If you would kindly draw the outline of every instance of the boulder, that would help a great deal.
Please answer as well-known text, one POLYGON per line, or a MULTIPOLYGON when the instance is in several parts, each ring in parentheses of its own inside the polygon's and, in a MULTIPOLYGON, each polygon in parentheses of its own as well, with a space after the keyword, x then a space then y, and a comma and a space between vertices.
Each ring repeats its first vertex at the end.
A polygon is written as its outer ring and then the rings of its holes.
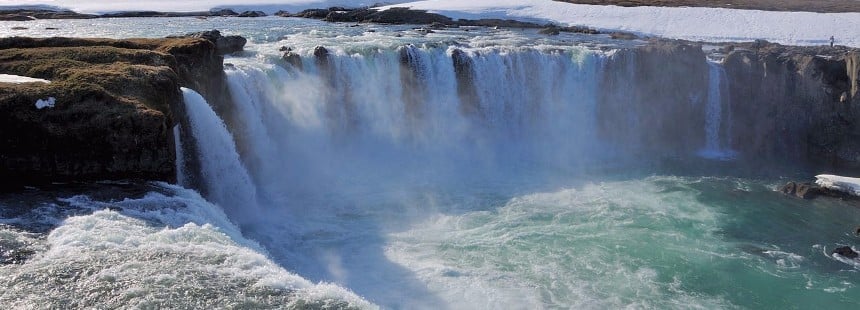
POLYGON ((292 14, 287 11, 281 10, 280 10, 276 12, 275 11, 274 16, 283 17, 292 17, 292 14))
POLYGON ((837 254, 846 258, 852 259, 856 259, 860 257, 860 253, 856 252, 852 248, 848 246, 843 246, 845 247, 840 247, 835 249, 832 253, 837 254))
POLYGON ((209 31, 205 31, 187 34, 185 37, 196 38, 202 38, 214 43, 215 44, 217 53, 221 55, 231 54, 237 52, 243 51, 245 45, 247 41, 244 37, 238 36, 222 36, 219 30, 211 30, 209 31))
POLYGON ((302 60, 300 55, 291 51, 286 51, 282 57, 283 60, 299 70, 303 69, 303 65, 302 60))

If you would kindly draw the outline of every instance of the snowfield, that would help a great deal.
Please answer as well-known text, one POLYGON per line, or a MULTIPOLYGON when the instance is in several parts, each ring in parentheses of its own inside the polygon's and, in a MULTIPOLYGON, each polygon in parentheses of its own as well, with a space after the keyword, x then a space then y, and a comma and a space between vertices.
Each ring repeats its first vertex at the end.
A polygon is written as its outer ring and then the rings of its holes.
POLYGON ((270 13, 279 10, 294 12, 310 8, 324 8, 332 6, 359 7, 379 3, 389 3, 393 6, 427 10, 457 19, 503 18, 543 23, 586 26, 606 31, 620 30, 651 36, 713 42, 750 41, 760 39, 791 45, 829 45, 829 38, 834 35, 837 44, 860 48, 860 13, 835 13, 781 12, 712 8, 672 7, 624 7, 574 4, 545 0, 429 0, 412 2, 401 0, 242 0, 152 0, 130 1, 85 0, 0 0, 0 6, 47 5, 62 7, 85 13, 98 13, 128 10, 203 11, 216 7, 244 10, 260 10, 270 13))
POLYGON ((513 19, 543 23, 548 22, 560 24, 587 26, 603 30, 619 30, 661 37, 713 42, 749 41, 760 39, 791 45, 828 45, 830 36, 835 36, 837 44, 860 48, 860 13, 836 13, 780 12, 715 8, 671 7, 625 7, 572 4, 546 0, 477 0, 473 1, 453 0, 427 0, 400 4, 395 6, 426 10, 458 19, 496 18, 513 19))

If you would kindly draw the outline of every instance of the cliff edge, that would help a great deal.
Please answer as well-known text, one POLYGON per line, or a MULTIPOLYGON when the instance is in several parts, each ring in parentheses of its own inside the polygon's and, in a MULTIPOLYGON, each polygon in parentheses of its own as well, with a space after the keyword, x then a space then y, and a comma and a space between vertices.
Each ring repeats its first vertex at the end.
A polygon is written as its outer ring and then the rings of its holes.
POLYGON ((225 89, 223 73, 223 51, 218 50, 218 37, 190 36, 160 39, 129 39, 125 40, 54 38, 37 39, 16 37, 0 38, 0 73, 43 79, 51 83, 0 83, 0 182, 0 186, 16 186, 33 183, 94 180, 137 179, 172 181, 175 177, 175 154, 172 128, 177 122, 177 113, 182 113, 182 98, 179 87, 190 87, 210 96, 222 96, 225 89))

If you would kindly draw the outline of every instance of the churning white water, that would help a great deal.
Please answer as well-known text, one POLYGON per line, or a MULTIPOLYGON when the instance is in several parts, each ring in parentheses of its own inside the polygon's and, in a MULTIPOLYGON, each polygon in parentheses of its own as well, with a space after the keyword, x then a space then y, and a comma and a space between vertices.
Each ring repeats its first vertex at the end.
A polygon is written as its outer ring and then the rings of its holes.
POLYGON ((192 89, 182 88, 188 119, 197 142, 198 154, 201 158, 201 173, 207 197, 217 204, 224 206, 232 206, 227 211, 233 219, 241 223, 250 218, 255 217, 258 206, 255 187, 251 180, 249 175, 239 158, 233 138, 222 121, 202 96, 192 89))

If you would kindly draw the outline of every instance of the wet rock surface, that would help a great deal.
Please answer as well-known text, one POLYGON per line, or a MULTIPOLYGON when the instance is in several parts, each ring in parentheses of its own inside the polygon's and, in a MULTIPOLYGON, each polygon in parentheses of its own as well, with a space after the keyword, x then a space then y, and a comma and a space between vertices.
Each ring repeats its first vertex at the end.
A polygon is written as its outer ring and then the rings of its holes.
POLYGON ((843 246, 845 247, 840 247, 835 249, 832 254, 837 254, 844 257, 851 259, 856 259, 860 257, 860 253, 856 252, 852 248, 848 246, 843 246))
POLYGON ((806 47, 786 46, 759 41, 754 43, 734 44, 726 47, 724 65, 729 85, 729 100, 733 118, 731 136, 735 149, 763 160, 810 164, 827 168, 846 168, 855 169, 860 167, 860 97, 857 92, 859 82, 857 64, 860 60, 860 53, 855 49, 844 47, 806 47))

